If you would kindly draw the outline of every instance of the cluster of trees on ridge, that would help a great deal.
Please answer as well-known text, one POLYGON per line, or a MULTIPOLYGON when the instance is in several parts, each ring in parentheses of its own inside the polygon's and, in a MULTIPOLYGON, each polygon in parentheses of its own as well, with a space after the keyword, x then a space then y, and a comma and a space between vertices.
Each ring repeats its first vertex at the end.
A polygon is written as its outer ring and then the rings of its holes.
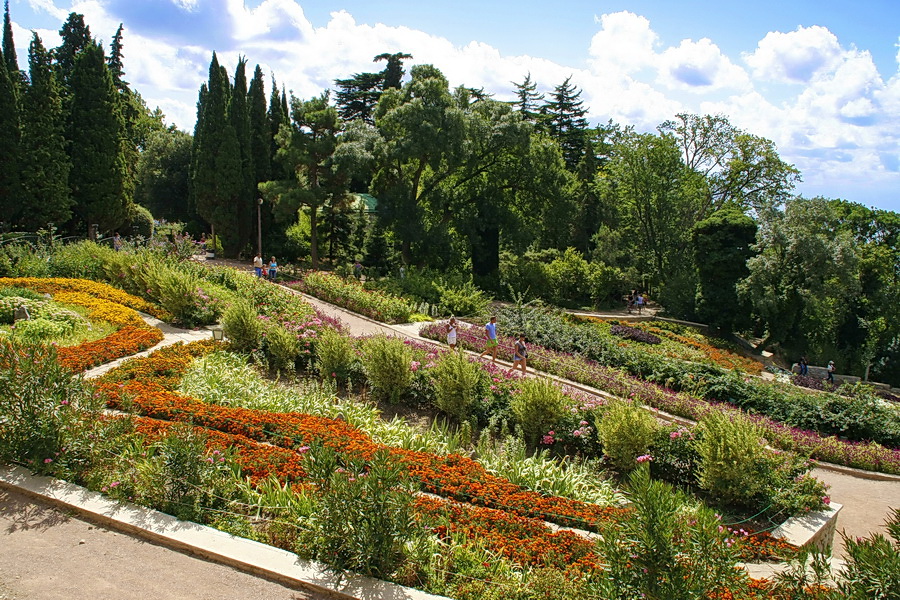
POLYGON ((256 214, 261 211, 264 250, 283 259, 307 259, 316 267, 361 259, 371 272, 389 272, 402 264, 444 272, 467 272, 479 286, 501 296, 512 286, 517 293, 561 299, 573 305, 612 303, 630 288, 649 289, 669 314, 710 323, 725 330, 752 331, 791 355, 808 354, 814 362, 839 357, 840 369, 900 383, 897 305, 899 215, 840 200, 796 196, 799 170, 781 159, 771 141, 736 128, 723 116, 681 114, 647 134, 612 122, 591 126, 579 91, 568 78, 545 96, 529 75, 514 85, 516 101, 500 102, 482 89, 451 87, 439 69, 431 65, 404 66, 414 57, 401 52, 378 55, 384 70, 336 79, 334 92, 302 100, 271 82, 268 93, 259 65, 247 83, 247 59, 240 59, 232 76, 213 54, 207 82, 200 89, 194 135, 166 126, 159 111, 151 112, 123 79, 121 27, 106 58, 79 15, 72 13, 62 29, 63 45, 47 52, 34 36, 27 75, 16 66, 7 6, 0 88, 0 201, 13 227, 36 229, 51 221, 74 232, 96 222, 106 231, 129 224, 146 207, 155 217, 184 222, 196 234, 214 229, 227 255, 250 255, 256 248, 256 214), (367 215, 356 193, 370 193, 379 201, 374 217, 367 215))

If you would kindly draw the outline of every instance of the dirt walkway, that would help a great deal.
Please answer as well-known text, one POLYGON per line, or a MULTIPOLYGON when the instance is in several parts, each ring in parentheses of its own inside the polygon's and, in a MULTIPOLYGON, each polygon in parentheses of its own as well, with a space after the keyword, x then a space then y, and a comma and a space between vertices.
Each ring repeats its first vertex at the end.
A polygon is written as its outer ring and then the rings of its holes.
POLYGON ((0 491, 0 600, 38 600, 60 598, 71 600, 235 600, 320 600, 325 598, 289 588, 273 582, 94 525, 19 494, 0 491))

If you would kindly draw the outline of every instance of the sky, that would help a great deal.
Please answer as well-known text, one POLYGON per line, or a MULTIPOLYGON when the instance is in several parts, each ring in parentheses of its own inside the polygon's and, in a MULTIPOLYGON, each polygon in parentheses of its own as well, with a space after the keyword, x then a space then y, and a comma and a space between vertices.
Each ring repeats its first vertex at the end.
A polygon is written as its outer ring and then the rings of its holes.
POLYGON ((804 195, 839 198, 900 212, 900 0, 759 0, 755 2, 683 0, 555 0, 418 0, 9 0, 20 67, 25 67, 32 30, 38 33, 47 47, 59 45, 58 31, 70 11, 82 13, 93 34, 107 46, 120 22, 124 24, 124 76, 152 107, 160 107, 171 124, 193 131, 198 89, 207 76, 211 52, 232 72, 240 55, 263 68, 268 92, 272 79, 299 97, 308 98, 332 87, 334 79, 384 67, 371 61, 378 54, 404 51, 414 57, 406 65, 433 64, 447 76, 452 86, 482 87, 500 100, 513 99, 514 85, 529 75, 545 93, 568 78, 581 89, 592 123, 613 121, 647 132, 681 112, 724 115, 738 128, 774 141, 783 159, 801 169, 803 180, 796 189, 804 195))

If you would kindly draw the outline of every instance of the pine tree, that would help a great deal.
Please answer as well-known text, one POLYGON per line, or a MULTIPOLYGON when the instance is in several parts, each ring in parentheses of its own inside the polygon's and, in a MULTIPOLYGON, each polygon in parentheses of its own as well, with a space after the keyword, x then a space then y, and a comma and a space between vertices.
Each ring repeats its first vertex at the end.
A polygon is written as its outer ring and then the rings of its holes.
POLYGON ((114 83, 118 89, 123 90, 128 88, 128 83, 123 80, 124 73, 123 56, 123 45, 122 41, 123 35, 123 25, 121 22, 110 45, 110 55, 108 58, 108 66, 113 79, 114 83))
POLYGON ((69 157, 66 152, 65 119, 60 92, 50 54, 44 46, 38 34, 34 33, 29 49, 30 84, 25 92, 22 107, 21 182, 23 193, 20 221, 24 228, 32 231, 46 226, 50 223, 61 224, 69 221, 72 215, 71 208, 73 203, 68 185, 70 169, 69 157))
POLYGON ((580 99, 581 91, 571 81, 571 75, 561 84, 555 87, 550 100, 541 108, 546 118, 546 125, 548 132, 560 145, 568 169, 574 172, 584 153, 587 124, 585 117, 586 111, 583 100, 580 99))
POLYGON ((246 58, 240 57, 236 68, 229 109, 229 120, 235 132, 238 143, 241 161, 239 175, 242 183, 235 208, 238 218, 240 246, 252 245, 253 235, 255 228, 255 213, 256 183, 254 179, 254 169, 252 161, 250 119, 248 105, 248 94, 246 74, 246 58))
POLYGON ((250 133, 251 153, 254 171, 254 190, 257 183, 269 180, 271 160, 270 151, 269 128, 266 109, 267 109, 263 75, 261 68, 257 65, 252 79, 250 83, 248 92, 249 102, 250 133))
POLYGON ((530 71, 522 83, 513 83, 516 89, 516 94, 517 100, 512 102, 512 104, 522 116, 524 120, 533 123, 537 123, 539 115, 539 102, 544 101, 544 95, 537 92, 537 84, 531 80, 530 71))
POLYGON ((74 225, 84 227, 97 223, 102 231, 112 231, 125 222, 130 201, 126 194, 128 174, 123 144, 125 137, 125 124, 120 108, 120 98, 107 65, 101 45, 92 43, 77 57, 71 77, 71 109, 69 123, 70 156, 72 164, 78 167, 70 172, 70 186, 75 203, 74 212, 83 221, 74 225))
POLYGON ((195 167, 192 174, 192 187, 198 214, 214 228, 216 235, 220 237, 225 255, 236 256, 240 248, 238 216, 236 209, 243 184, 240 174, 241 168, 240 146, 233 126, 228 117, 228 107, 231 91, 229 82, 218 62, 217 56, 213 52, 206 92, 201 92, 201 102, 198 108, 198 135, 195 139, 195 167))
POLYGON ((5 59, 0 69, 0 214, 3 221, 14 219, 20 205, 19 194, 19 149, 21 130, 16 86, 8 71, 5 59))
POLYGON ((337 89, 335 98, 340 117, 345 121, 360 119, 370 124, 374 124, 374 110, 381 96, 384 79, 383 73, 358 73, 347 79, 336 79, 334 82, 337 89))

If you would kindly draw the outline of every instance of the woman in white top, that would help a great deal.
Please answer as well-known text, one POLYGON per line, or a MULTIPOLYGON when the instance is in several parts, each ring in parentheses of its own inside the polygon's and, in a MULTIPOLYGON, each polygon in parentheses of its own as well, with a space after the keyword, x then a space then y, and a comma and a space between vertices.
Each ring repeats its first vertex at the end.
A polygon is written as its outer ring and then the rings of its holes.
POLYGON ((457 341, 457 323, 455 317, 451 317, 448 324, 446 325, 447 339, 448 344, 451 349, 455 349, 457 341))

